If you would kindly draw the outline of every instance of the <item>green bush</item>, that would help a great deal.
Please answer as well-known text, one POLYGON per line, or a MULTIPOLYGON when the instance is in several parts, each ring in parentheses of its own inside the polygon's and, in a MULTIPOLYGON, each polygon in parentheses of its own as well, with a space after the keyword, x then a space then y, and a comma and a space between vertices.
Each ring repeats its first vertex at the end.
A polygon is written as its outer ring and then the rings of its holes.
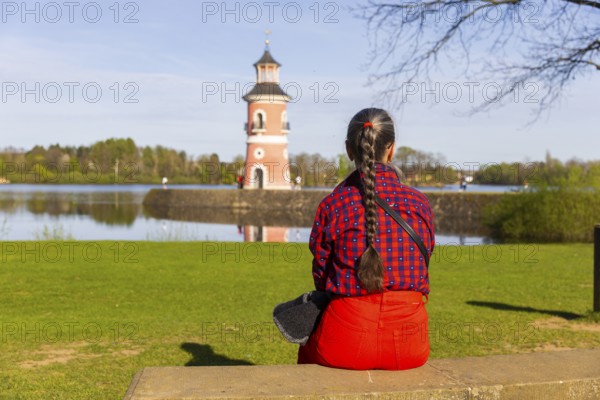
POLYGON ((508 242, 521 242, 525 241, 542 242, 593 242, 593 226, 600 221, 600 191, 567 186, 554 188, 542 187, 528 192, 506 194, 496 203, 484 208, 484 224, 491 229, 491 236, 495 239, 508 242))

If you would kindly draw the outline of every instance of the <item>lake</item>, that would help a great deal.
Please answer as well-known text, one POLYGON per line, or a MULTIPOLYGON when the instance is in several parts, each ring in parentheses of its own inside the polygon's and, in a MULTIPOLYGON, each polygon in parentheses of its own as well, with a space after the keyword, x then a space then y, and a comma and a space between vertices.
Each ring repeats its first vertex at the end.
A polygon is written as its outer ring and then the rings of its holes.
MULTIPOLYGON (((149 190, 162 187, 158 185, 12 185, 0 185, 0 240, 53 240, 57 239, 80 240, 159 241, 224 241, 228 242, 267 241, 308 242, 311 227, 261 227, 178 221, 154 218, 144 209, 142 202, 149 190)), ((478 244, 490 242, 485 237, 452 235, 452 233, 437 232, 436 241, 441 244, 478 244)), ((170 189, 226 189, 235 190, 235 186, 170 185, 170 189)), ((492 192, 511 191, 512 187, 470 185, 468 190, 492 192)), ((419 188, 424 191, 431 190, 458 191, 458 185, 452 185, 445 188, 419 188)))

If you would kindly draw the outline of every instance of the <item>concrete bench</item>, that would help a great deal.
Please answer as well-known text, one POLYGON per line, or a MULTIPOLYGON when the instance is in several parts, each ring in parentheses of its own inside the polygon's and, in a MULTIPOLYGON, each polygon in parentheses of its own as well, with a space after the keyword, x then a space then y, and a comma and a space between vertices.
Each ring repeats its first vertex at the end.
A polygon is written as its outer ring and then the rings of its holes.
POLYGON ((126 395, 124 400, 267 399, 383 399, 387 400, 396 399, 427 400, 433 399, 532 400, 600 399, 600 349, 580 349, 566 351, 432 360, 421 368, 405 371, 353 371, 327 368, 315 365, 228 366, 224 367, 157 367, 145 368, 136 375, 126 395))

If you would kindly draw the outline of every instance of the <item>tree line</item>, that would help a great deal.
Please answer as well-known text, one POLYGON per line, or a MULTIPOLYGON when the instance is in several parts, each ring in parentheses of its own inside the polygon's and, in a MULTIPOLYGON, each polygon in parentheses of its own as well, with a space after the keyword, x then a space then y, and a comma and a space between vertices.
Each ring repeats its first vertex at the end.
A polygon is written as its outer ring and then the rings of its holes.
MULTIPOLYGON (((166 176, 170 183, 183 184, 234 185, 238 176, 244 172, 244 158, 241 154, 228 161, 222 161, 217 153, 196 156, 161 146, 137 146, 133 139, 112 138, 86 146, 62 146, 58 144, 47 146, 35 146, 29 150, 6 148, 0 151, 0 182, 9 181, 13 183, 130 184, 136 183, 157 184, 166 176)), ((395 153, 394 162, 403 171, 405 182, 412 186, 442 186, 456 183, 468 176, 476 184, 523 185, 533 184, 554 186, 567 182, 575 182, 581 186, 600 187, 600 161, 585 161, 574 159, 564 162, 554 158, 548 153, 544 161, 524 163, 493 163, 482 165, 463 164, 448 162, 442 154, 436 154, 400 146, 395 153)), ((291 156, 286 171, 291 183, 300 176, 304 187, 333 187, 341 181, 356 168, 344 153, 333 157, 325 157, 317 153, 300 153, 291 156)))

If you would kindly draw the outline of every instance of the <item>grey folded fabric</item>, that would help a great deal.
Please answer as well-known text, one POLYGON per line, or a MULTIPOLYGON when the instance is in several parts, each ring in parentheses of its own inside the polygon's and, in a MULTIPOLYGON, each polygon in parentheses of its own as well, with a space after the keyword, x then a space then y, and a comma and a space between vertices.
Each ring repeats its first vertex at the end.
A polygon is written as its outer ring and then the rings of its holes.
POLYGON ((282 334, 289 342, 302 345, 306 344, 311 334, 317 326, 322 312, 323 312, 331 299, 329 293, 322 291, 312 291, 303 294, 294 300, 282 303, 276 306, 273 311, 273 319, 276 325, 282 334))

